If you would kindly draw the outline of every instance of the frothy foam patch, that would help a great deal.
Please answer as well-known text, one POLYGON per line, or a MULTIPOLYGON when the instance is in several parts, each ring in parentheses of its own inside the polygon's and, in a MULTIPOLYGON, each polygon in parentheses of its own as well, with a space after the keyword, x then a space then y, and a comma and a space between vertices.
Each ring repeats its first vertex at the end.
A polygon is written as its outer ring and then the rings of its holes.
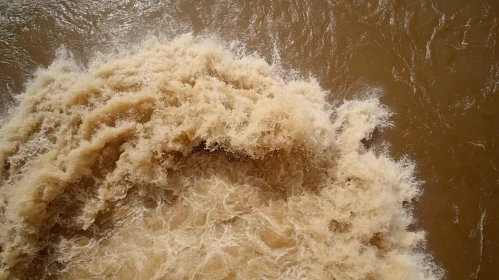
POLYGON ((211 41, 185 35, 168 42, 148 41, 135 53, 94 63, 86 70, 67 57, 60 57, 47 70, 41 71, 22 96, 22 101, 0 131, 1 187, 0 211, 1 276, 5 279, 54 278, 76 279, 435 279, 440 277, 426 255, 417 251, 425 233, 407 231, 413 217, 402 205, 419 195, 418 183, 413 176, 413 165, 407 161, 395 161, 384 155, 377 155, 361 143, 377 128, 388 125, 389 112, 375 98, 347 102, 335 107, 326 102, 327 93, 313 80, 286 80, 284 74, 257 56, 246 56, 211 41))

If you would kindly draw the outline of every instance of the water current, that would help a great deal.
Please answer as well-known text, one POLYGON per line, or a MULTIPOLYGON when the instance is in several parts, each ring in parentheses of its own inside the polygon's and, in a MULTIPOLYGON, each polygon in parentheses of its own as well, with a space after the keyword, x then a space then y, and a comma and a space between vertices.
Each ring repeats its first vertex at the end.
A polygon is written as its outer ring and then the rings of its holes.
POLYGON ((0 279, 497 279, 499 255, 499 26, 499 2, 494 0, 368 1, 86 1, 29 1, 0 2, 0 89, 2 118, 0 136, 0 279))

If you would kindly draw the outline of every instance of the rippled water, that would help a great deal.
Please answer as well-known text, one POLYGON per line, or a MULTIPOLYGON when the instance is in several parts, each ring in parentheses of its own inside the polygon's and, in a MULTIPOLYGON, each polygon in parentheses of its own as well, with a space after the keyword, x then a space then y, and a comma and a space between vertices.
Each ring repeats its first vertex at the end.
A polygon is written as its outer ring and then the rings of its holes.
MULTIPOLYGON (((154 34, 164 42, 188 32, 203 38, 210 37, 236 52, 255 52, 263 56, 267 62, 282 66, 288 73, 275 75, 290 77, 293 70, 296 77, 314 76, 322 88, 330 92, 327 98, 331 103, 341 104, 343 100, 367 100, 369 94, 374 94, 394 113, 391 117, 394 127, 376 132, 366 146, 380 154, 384 150, 397 160, 407 155, 417 166, 416 177, 426 182, 420 186, 424 194, 413 204, 416 222, 410 229, 424 229, 427 235, 427 251, 444 270, 447 279, 495 279, 499 254, 498 192, 499 182, 498 140, 499 132, 499 76, 498 39, 499 1, 311 1, 108 1, 101 3, 90 1, 21 1, 0 3, 0 78, 3 110, 16 104, 15 97, 25 91, 37 68, 47 68, 62 53, 61 46, 71 54, 63 61, 73 61, 77 70, 68 71, 72 75, 86 68, 91 61, 100 61, 98 53, 110 61, 109 54, 133 49, 154 34)), ((49 262, 41 256, 58 252, 41 251, 30 269, 49 262)), ((121 231, 114 236, 123 236, 100 246, 106 249, 128 233, 121 231)), ((63 270, 68 264, 55 262, 49 271, 63 270)), ((55 228, 49 235, 55 240, 66 231, 55 228)), ((146 239, 133 246, 151 246, 146 239)), ((159 253, 156 260, 167 263, 166 257, 159 253)), ((227 160, 203 155, 213 162, 227 160)), ((341 231, 342 223, 334 222, 332 227, 341 231)), ((76 276, 83 271, 74 270, 67 277, 76 276)), ((31 271, 33 279, 41 276, 31 271)), ((133 252, 132 248, 117 253, 133 252)), ((67 80, 54 79, 62 84, 67 80)), ((339 271, 349 271, 342 268, 333 268, 339 271)))

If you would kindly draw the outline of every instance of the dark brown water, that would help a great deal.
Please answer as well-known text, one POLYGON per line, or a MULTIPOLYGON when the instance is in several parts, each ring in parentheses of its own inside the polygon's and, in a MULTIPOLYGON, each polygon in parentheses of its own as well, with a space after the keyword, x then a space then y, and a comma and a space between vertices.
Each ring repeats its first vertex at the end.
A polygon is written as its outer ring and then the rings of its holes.
POLYGON ((383 0, 375 1, 106 1, 98 4, 90 1, 1 1, 0 9, 0 89, 3 110, 15 104, 14 97, 21 93, 37 68, 47 68, 56 57, 56 51, 63 45, 83 66, 98 52, 106 53, 138 44, 150 36, 172 37, 189 32, 203 36, 216 36, 223 42, 239 41, 251 52, 261 53, 269 62, 278 57, 285 68, 297 70, 301 76, 314 75, 323 88, 331 92, 330 100, 362 99, 372 91, 393 113, 394 127, 374 135, 374 147, 386 148, 395 159, 406 156, 416 162, 418 179, 424 180, 423 195, 414 204, 417 221, 414 227, 427 231, 427 251, 444 270, 446 279, 499 279, 499 43, 499 2, 494 0, 462 1, 450 0, 414 1, 383 0))

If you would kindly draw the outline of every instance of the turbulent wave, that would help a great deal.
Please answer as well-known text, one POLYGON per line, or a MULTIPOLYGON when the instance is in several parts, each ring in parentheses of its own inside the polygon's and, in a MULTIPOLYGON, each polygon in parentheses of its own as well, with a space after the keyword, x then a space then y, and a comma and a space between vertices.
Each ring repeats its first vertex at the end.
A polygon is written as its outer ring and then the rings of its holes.
POLYGON ((418 183, 413 176, 413 165, 407 161, 395 161, 383 154, 377 155, 363 144, 376 129, 388 126, 390 113, 374 97, 333 106, 326 101, 327 94, 314 80, 286 79, 285 74, 255 55, 243 55, 212 41, 185 35, 168 42, 149 40, 135 53, 96 61, 86 68, 78 66, 72 59, 62 56, 47 69, 39 72, 1 128, 0 137, 1 278, 118 279, 433 279, 439 277, 424 253, 418 252, 425 233, 408 231, 413 215, 403 206, 419 195, 418 183))

